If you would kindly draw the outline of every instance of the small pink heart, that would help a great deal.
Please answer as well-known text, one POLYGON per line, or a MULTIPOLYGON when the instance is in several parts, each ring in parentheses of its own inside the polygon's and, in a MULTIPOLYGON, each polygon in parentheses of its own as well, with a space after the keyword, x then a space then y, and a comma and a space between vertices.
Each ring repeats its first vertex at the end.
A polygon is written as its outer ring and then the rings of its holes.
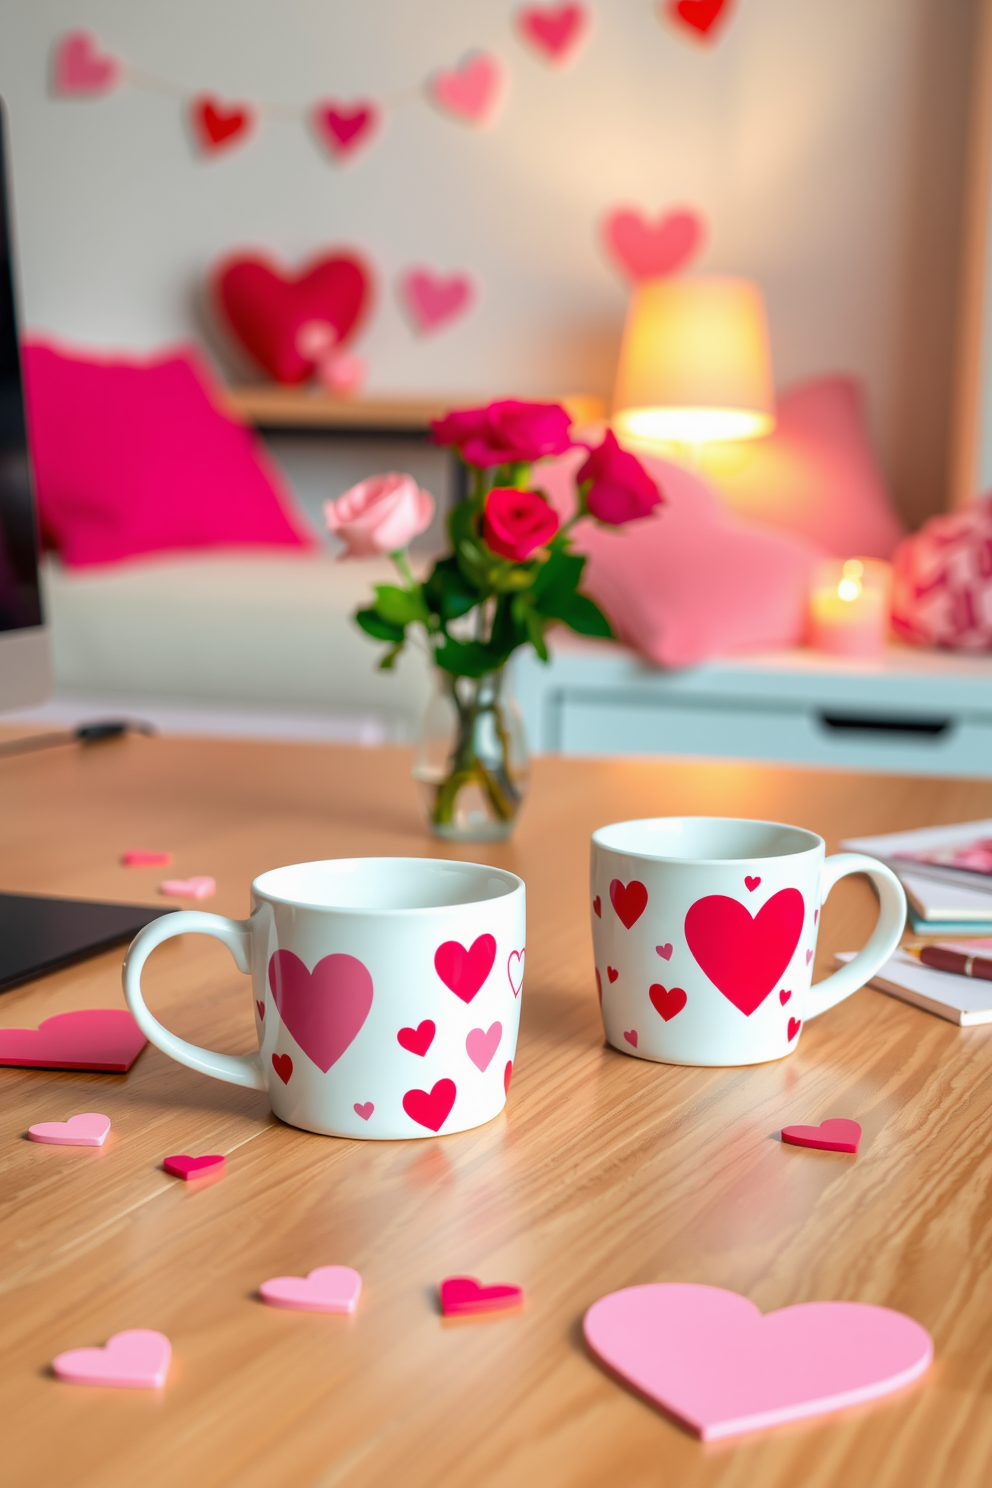
POLYGON ((111 1128, 110 1118, 100 1113, 85 1113, 71 1117, 67 1122, 50 1122, 35 1124, 28 1129, 28 1137, 35 1142, 57 1145, 80 1146, 102 1146, 111 1128))
POLYGON ((216 890, 216 882, 212 876, 201 875, 183 879, 175 879, 162 882, 159 886, 159 892, 166 896, 201 900, 212 896, 216 890))
POLYGON ((518 952, 513 950, 509 955, 507 968, 509 980, 514 996, 518 996, 521 990, 524 973, 524 967, 526 950, 524 949, 518 952))
POLYGON ((501 1022, 496 1021, 486 1030, 475 1028, 470 1031, 466 1038, 466 1050, 470 1059, 480 1071, 484 1072, 492 1060, 498 1048, 502 1034, 501 1022))
POLYGON ((830 1151, 857 1153, 862 1133, 861 1125, 853 1120, 841 1118, 827 1119, 817 1126, 794 1125, 782 1128, 782 1141, 792 1145, 830 1151))
POLYGON ((501 101, 505 80, 502 66, 495 56, 477 50, 464 56, 456 67, 435 73, 428 86, 429 95, 438 107, 460 120, 478 125, 491 122, 501 101))
POLYGON ((616 982, 620 972, 615 968, 608 966, 607 971, 608 980, 612 984, 616 982))
POLYGON ((632 1030, 628 1031, 624 1031, 623 1037, 632 1047, 636 1048, 638 1044, 638 1034, 636 1030, 632 1030))
POLYGON ((442 276, 425 267, 414 267, 402 274, 398 285, 400 298, 416 330, 422 333, 430 332, 465 313, 470 307, 475 295, 473 282, 467 275, 459 273, 442 276))
POLYGON ((196 1157, 180 1154, 167 1157, 163 1160, 163 1170, 171 1175, 187 1181, 191 1179, 221 1173, 225 1167, 225 1157, 221 1155, 209 1155, 196 1157))
POLYGON ((760 876, 746 876, 744 881, 748 891, 752 892, 760 885, 762 880, 760 876))
POLYGON ((671 958, 673 951, 673 947, 671 943, 667 943, 664 945, 655 947, 657 954, 667 961, 671 958))
POLYGON ((54 51, 52 75, 54 91, 61 96, 97 96, 112 90, 119 80, 122 69, 118 59, 108 54, 100 52, 98 42, 92 34, 81 30, 68 33, 57 43, 54 51))
POLYGON ((588 26, 589 14, 583 5, 571 3, 553 7, 529 6, 518 11, 515 19, 522 38, 550 62, 560 64, 564 62, 574 53, 588 26))
POLYGON ((363 1104, 355 1103, 353 1108, 360 1118, 365 1121, 369 1120, 374 1111, 374 1106, 373 1102, 369 1101, 363 1104))
POLYGON ((813 950, 806 950, 806 963, 808 966, 812 959, 813 955, 813 950))
POLYGON ((794 1018, 789 1019, 787 1031, 787 1037, 790 1042, 796 1037, 801 1027, 801 1020, 794 1018))
POLYGON ((256 999, 256 1008, 259 1019, 264 1021, 265 1011, 265 1005, 264 1001, 256 999))
POLYGON ((324 1266, 310 1271, 305 1278, 290 1276, 275 1277, 262 1283, 259 1289, 262 1299, 270 1305, 296 1310, 341 1313, 354 1313, 362 1286, 361 1274, 349 1266, 324 1266))
POLYGON ((132 867, 161 866, 168 866, 172 860, 172 854, 167 851, 139 850, 130 850, 123 853, 120 860, 123 866, 132 867))
POLYGON ((164 1385, 171 1361, 171 1342, 165 1335, 154 1330, 136 1329, 121 1332, 112 1336, 103 1347, 78 1348, 61 1353, 53 1360, 52 1368, 57 1377, 66 1381, 80 1384, 140 1388, 159 1388, 164 1385))
POLYGON ((635 281, 667 276, 675 273, 697 254, 702 245, 704 230, 702 219, 696 213, 687 210, 677 211, 662 215, 655 222, 645 219, 638 210, 615 209, 607 216, 603 228, 604 240, 610 256, 624 274, 635 281))
POLYGON ((792 996, 791 990, 782 989, 779 994, 780 1002, 781 1006, 785 1006, 792 996))

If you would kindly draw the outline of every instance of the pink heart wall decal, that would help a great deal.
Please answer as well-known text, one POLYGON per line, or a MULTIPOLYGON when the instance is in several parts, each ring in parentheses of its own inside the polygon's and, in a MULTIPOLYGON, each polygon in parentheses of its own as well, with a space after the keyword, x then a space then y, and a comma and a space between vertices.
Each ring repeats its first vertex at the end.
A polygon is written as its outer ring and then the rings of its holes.
POLYGON ((270 1305, 297 1310, 336 1313, 353 1313, 356 1309, 362 1286, 361 1276, 355 1269, 345 1266, 327 1266, 312 1269, 306 1277, 282 1276, 270 1279, 261 1284, 259 1291, 263 1301, 270 1305))
POLYGON ((648 901, 648 892, 644 884, 635 879, 625 886, 619 879, 613 879, 610 885, 610 899, 616 913, 626 928, 630 929, 643 913, 648 901))
POLYGON ((101 1113, 84 1113, 71 1117, 67 1122, 48 1122, 32 1125, 27 1132, 32 1141, 54 1145, 77 1146, 102 1146, 111 1128, 110 1118, 101 1113))
POLYGON ((507 968, 510 985, 515 997, 519 995, 522 987, 526 950, 524 949, 518 952, 513 950, 509 955, 507 968))
POLYGON ((526 6, 517 12, 516 20, 520 36, 547 61, 561 65, 574 55, 588 28, 589 14, 582 4, 562 4, 556 7, 526 6))
POLYGON ((603 1364, 706 1442, 829 1412, 883 1396, 918 1378, 932 1361, 932 1341, 926 1330, 908 1316, 887 1308, 852 1302, 808 1302, 764 1315, 746 1298, 725 1289, 691 1284, 654 1284, 627 1288, 600 1299, 585 1313, 584 1330, 589 1348, 603 1364))
POLYGON ((451 1079, 441 1079, 434 1084, 430 1092, 417 1089, 408 1090, 403 1097, 402 1105, 409 1118, 435 1132, 440 1129, 452 1109, 456 1096, 456 1085, 451 1079))
POLYGON ((399 279, 399 292, 401 300, 416 330, 422 333, 429 333, 463 314, 470 308, 475 295, 473 283, 467 275, 456 273, 446 276, 435 274, 430 268, 416 267, 405 272, 399 279))
POLYGON ((120 860, 122 865, 128 867, 167 866, 172 862, 172 852, 155 850, 133 849, 123 852, 120 860))
POLYGON ((604 241, 610 256, 624 274, 636 281, 671 275, 686 265, 700 251, 705 234, 703 222, 697 213, 687 210, 674 211, 662 215, 654 222, 644 218, 638 210, 619 207, 607 216, 603 229, 604 241))
POLYGON ((83 1009, 46 1018, 37 1029, 0 1029, 0 1065, 124 1072, 130 1068, 147 1041, 130 1013, 122 1009, 83 1009))
POLYGON ((488 53, 477 51, 464 56, 455 68, 438 71, 431 79, 428 86, 429 95, 436 106, 459 120, 477 125, 487 124, 494 119, 505 89, 505 78, 502 66, 496 57, 488 53))
POLYGON ((496 1021, 486 1030, 479 1028, 471 1029, 466 1038, 466 1051, 470 1059, 480 1071, 485 1072, 496 1053, 502 1036, 502 1027, 500 1022, 496 1021))
POLYGON ((159 1388, 164 1385, 171 1361, 171 1342, 165 1335, 154 1330, 136 1329, 121 1332, 112 1336, 103 1347, 78 1348, 61 1353, 53 1360, 52 1369, 58 1378, 78 1384, 139 1388, 159 1388))
POLYGON ((57 42, 53 53, 52 78, 54 91, 61 96, 97 96, 111 91, 119 81, 122 71, 121 61, 109 54, 101 52, 96 38, 88 32, 80 30, 69 33, 57 42))
POLYGON ((753 918, 745 906, 728 896, 710 895, 695 902, 686 914, 685 936, 696 962, 721 993, 746 1016, 750 1016, 774 988, 790 962, 801 935, 805 911, 801 893, 795 888, 786 888, 773 895, 753 918))
POLYGON ((466 1003, 471 1002, 486 981, 494 963, 496 951, 496 939, 490 934, 484 934, 476 938, 469 950, 456 941, 445 942, 436 951, 434 961, 436 972, 447 987, 466 1003))
POLYGON ((318 140, 334 157, 340 159, 351 155, 361 146, 370 141, 378 125, 380 117, 378 107, 371 100, 362 100, 350 105, 331 100, 316 104, 311 114, 312 126, 318 140))
POLYGON ((303 961, 292 952, 280 949, 269 958, 268 981, 277 1008, 284 1024, 301 1049, 323 1073, 327 1072, 347 1050, 365 1023, 373 1002, 373 981, 361 960, 347 954, 333 954, 322 958, 310 972, 303 961))

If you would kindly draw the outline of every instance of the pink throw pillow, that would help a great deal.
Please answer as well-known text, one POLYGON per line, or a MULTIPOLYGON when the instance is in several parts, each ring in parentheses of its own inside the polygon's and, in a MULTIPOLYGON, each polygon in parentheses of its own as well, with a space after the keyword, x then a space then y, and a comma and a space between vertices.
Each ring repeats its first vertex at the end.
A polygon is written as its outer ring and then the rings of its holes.
POLYGON ((92 566, 159 551, 259 545, 301 548, 315 546, 252 433, 222 412, 212 399, 210 374, 192 348, 150 360, 92 359, 36 343, 25 346, 23 355, 32 449, 42 535, 70 567, 92 566))
MULTIPOLYGON (((800 538, 729 515, 717 495, 702 479, 680 466, 654 458, 639 456, 667 500, 648 517, 613 530, 587 520, 576 529, 576 548, 589 556, 582 587, 604 608, 623 642, 661 666, 686 666, 727 652, 800 644, 805 632, 808 589, 812 568, 824 555, 823 550, 800 538)), ((536 472, 535 485, 544 489, 563 518, 574 510, 573 474, 585 451, 574 451, 536 472)))
POLYGON ((829 376, 801 383, 779 397, 777 430, 767 438, 702 452, 704 474, 736 514, 781 528, 821 545, 831 556, 889 558, 906 531, 893 506, 872 451, 865 426, 862 389, 856 380, 843 376, 829 376))
POLYGON ((992 651, 992 493, 959 510, 929 519, 919 531, 904 540, 893 559, 893 628, 898 635, 911 643, 960 650, 992 651))

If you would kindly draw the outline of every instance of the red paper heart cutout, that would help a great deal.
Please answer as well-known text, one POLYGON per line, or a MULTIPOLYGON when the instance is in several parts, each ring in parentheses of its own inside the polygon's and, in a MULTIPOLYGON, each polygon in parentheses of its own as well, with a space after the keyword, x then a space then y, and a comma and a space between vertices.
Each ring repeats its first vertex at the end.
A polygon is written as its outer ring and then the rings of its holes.
POLYGON ((648 901, 648 892, 643 883, 634 880, 625 886, 620 880, 614 879, 610 886, 610 896, 613 907, 617 915, 626 928, 630 929, 643 913, 648 901))
POLYGON ((595 970, 595 975, 598 999, 600 1006, 602 1005, 602 985, 601 976, 597 967, 595 970))
POLYGON ((791 1042, 797 1035, 801 1027, 801 1020, 794 1018, 790 1018, 788 1025, 787 1032, 788 1041, 791 1042))
POLYGON ((262 258, 238 257, 223 262, 213 276, 214 291, 229 327, 255 362, 275 380, 286 385, 303 382, 314 371, 315 359, 305 355, 299 344, 301 329, 313 322, 329 325, 336 338, 334 345, 340 348, 354 332, 370 298, 371 280, 368 270, 356 256, 343 253, 312 261, 296 276, 288 275, 262 258))
POLYGON ((687 994, 680 986, 667 989, 659 984, 652 984, 649 990, 649 999, 664 1021, 669 1021, 677 1015, 685 1006, 687 1002, 687 994))
POLYGON ((773 895, 753 918, 743 903, 723 895, 710 895, 695 902, 686 914, 685 936, 696 962, 721 993, 746 1016, 750 1016, 768 996, 788 966, 798 944, 804 921, 804 903, 799 889, 786 888, 773 895))
POLYGON ((603 229, 605 244, 612 259, 625 274, 636 281, 671 275, 684 266, 700 251, 705 234, 702 219, 693 211, 681 210, 663 214, 655 222, 645 219, 637 209, 615 209, 606 218, 603 229))
POLYGON ((401 1028, 397 1034, 397 1040, 401 1047, 414 1054, 423 1057, 429 1049, 436 1034, 436 1025, 431 1019, 424 1019, 416 1028, 410 1027, 401 1028))
POLYGON ((689 28, 697 35, 697 39, 712 39, 709 34, 719 20, 729 14, 729 0, 669 0, 666 8, 669 19, 678 24, 689 28))
POLYGON ((556 7, 528 6, 517 12, 517 25, 522 38, 547 59, 559 63, 564 62, 575 49, 580 41, 588 23, 588 13, 582 4, 563 4, 556 7))
POLYGON ((355 1103, 353 1108, 360 1118, 366 1121, 369 1120, 374 1111, 374 1106, 373 1102, 369 1101, 363 1104, 355 1103))
POLYGON ((219 1173, 225 1167, 225 1159, 223 1155, 209 1155, 194 1157, 183 1154, 168 1156, 163 1161, 163 1171, 184 1180, 219 1173))
POLYGON ((452 1109, 456 1096, 456 1085, 451 1079, 441 1079, 434 1084, 430 1092, 415 1088, 406 1092, 402 1101, 403 1107, 408 1116, 417 1123, 435 1132, 440 1129, 452 1109))
POLYGON ((199 147, 207 153, 214 153, 228 148, 242 136, 246 136, 254 121, 253 110, 246 104, 226 105, 218 99, 208 96, 194 98, 190 106, 190 113, 194 134, 199 147))
POLYGON ((454 1277, 443 1280, 439 1290, 442 1311, 445 1316, 467 1315, 509 1310, 520 1306, 523 1301, 523 1289, 513 1285, 497 1285, 484 1287, 473 1277, 454 1277))
POLYGON ((275 1072, 284 1084, 288 1084, 290 1078, 293 1072, 293 1063, 292 1059, 288 1054, 284 1055, 278 1055, 272 1054, 271 1059, 272 1065, 275 1072))
POLYGON ((632 1030, 628 1031, 624 1031, 623 1037, 632 1047, 636 1048, 638 1043, 638 1035, 636 1030, 632 1030))
POLYGON ((784 1007, 791 998, 792 994, 791 990, 782 989, 779 993, 780 1004, 784 1007))
POLYGON ((334 100, 325 100, 314 107, 311 114, 312 125, 319 142, 337 158, 343 158, 351 154, 364 142, 369 141, 379 122, 379 111, 375 103, 369 100, 361 100, 351 105, 344 104, 334 100))
POLYGON ((607 970, 608 978, 611 984, 615 983, 618 978, 619 974, 618 970, 608 965, 607 970))
POLYGON ((365 1023, 373 1001, 372 977, 362 962, 349 954, 333 954, 322 958, 310 972, 303 961, 292 952, 279 949, 270 958, 268 972, 269 985, 282 1021, 300 1048, 322 1072, 326 1073, 347 1050, 365 1023))
POLYGON ((836 1118, 827 1120, 816 1126, 798 1125, 782 1127, 782 1141, 788 1144, 830 1151, 857 1153, 863 1130, 859 1123, 851 1119, 836 1118))
POLYGON ((470 1003, 484 984, 493 966, 496 953, 496 939, 490 934, 483 934, 476 939, 468 950, 457 941, 444 942, 435 953, 434 964, 438 975, 448 988, 465 1003, 470 1003))
POLYGON ((0 1065, 60 1069, 84 1069, 120 1072, 128 1071, 147 1041, 130 1013, 123 1009, 82 1009, 47 1018, 35 1029, 6 1028, 0 1031, 0 1065))
POLYGON ((504 1085, 504 1091, 507 1096, 513 1071, 513 1065, 512 1061, 507 1061, 504 1071, 503 1081, 504 1085))
POLYGON ((597 917, 601 918, 602 914, 602 909, 601 898, 597 895, 593 901, 593 910, 597 917))
POLYGON ((752 892, 760 886, 762 880, 760 876, 746 876, 744 882, 748 891, 752 892))
POLYGON ((666 961, 670 960, 673 952, 673 947, 671 943, 667 943, 664 945, 655 946, 656 953, 666 961))

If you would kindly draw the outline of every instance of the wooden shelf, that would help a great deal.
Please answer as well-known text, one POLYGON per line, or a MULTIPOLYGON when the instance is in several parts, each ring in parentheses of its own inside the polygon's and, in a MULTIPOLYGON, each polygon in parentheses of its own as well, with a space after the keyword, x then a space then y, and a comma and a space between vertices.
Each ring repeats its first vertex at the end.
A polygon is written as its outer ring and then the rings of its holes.
MULTIPOLYGON (((453 407, 464 406, 469 400, 463 397, 406 398, 394 397, 335 397, 316 387, 283 387, 272 383, 227 388, 226 397, 230 412, 255 427, 272 430, 301 429, 426 434, 432 419, 440 418, 453 407)), ((578 425, 596 422, 605 417, 605 400, 587 395, 569 395, 560 399, 578 425)))

